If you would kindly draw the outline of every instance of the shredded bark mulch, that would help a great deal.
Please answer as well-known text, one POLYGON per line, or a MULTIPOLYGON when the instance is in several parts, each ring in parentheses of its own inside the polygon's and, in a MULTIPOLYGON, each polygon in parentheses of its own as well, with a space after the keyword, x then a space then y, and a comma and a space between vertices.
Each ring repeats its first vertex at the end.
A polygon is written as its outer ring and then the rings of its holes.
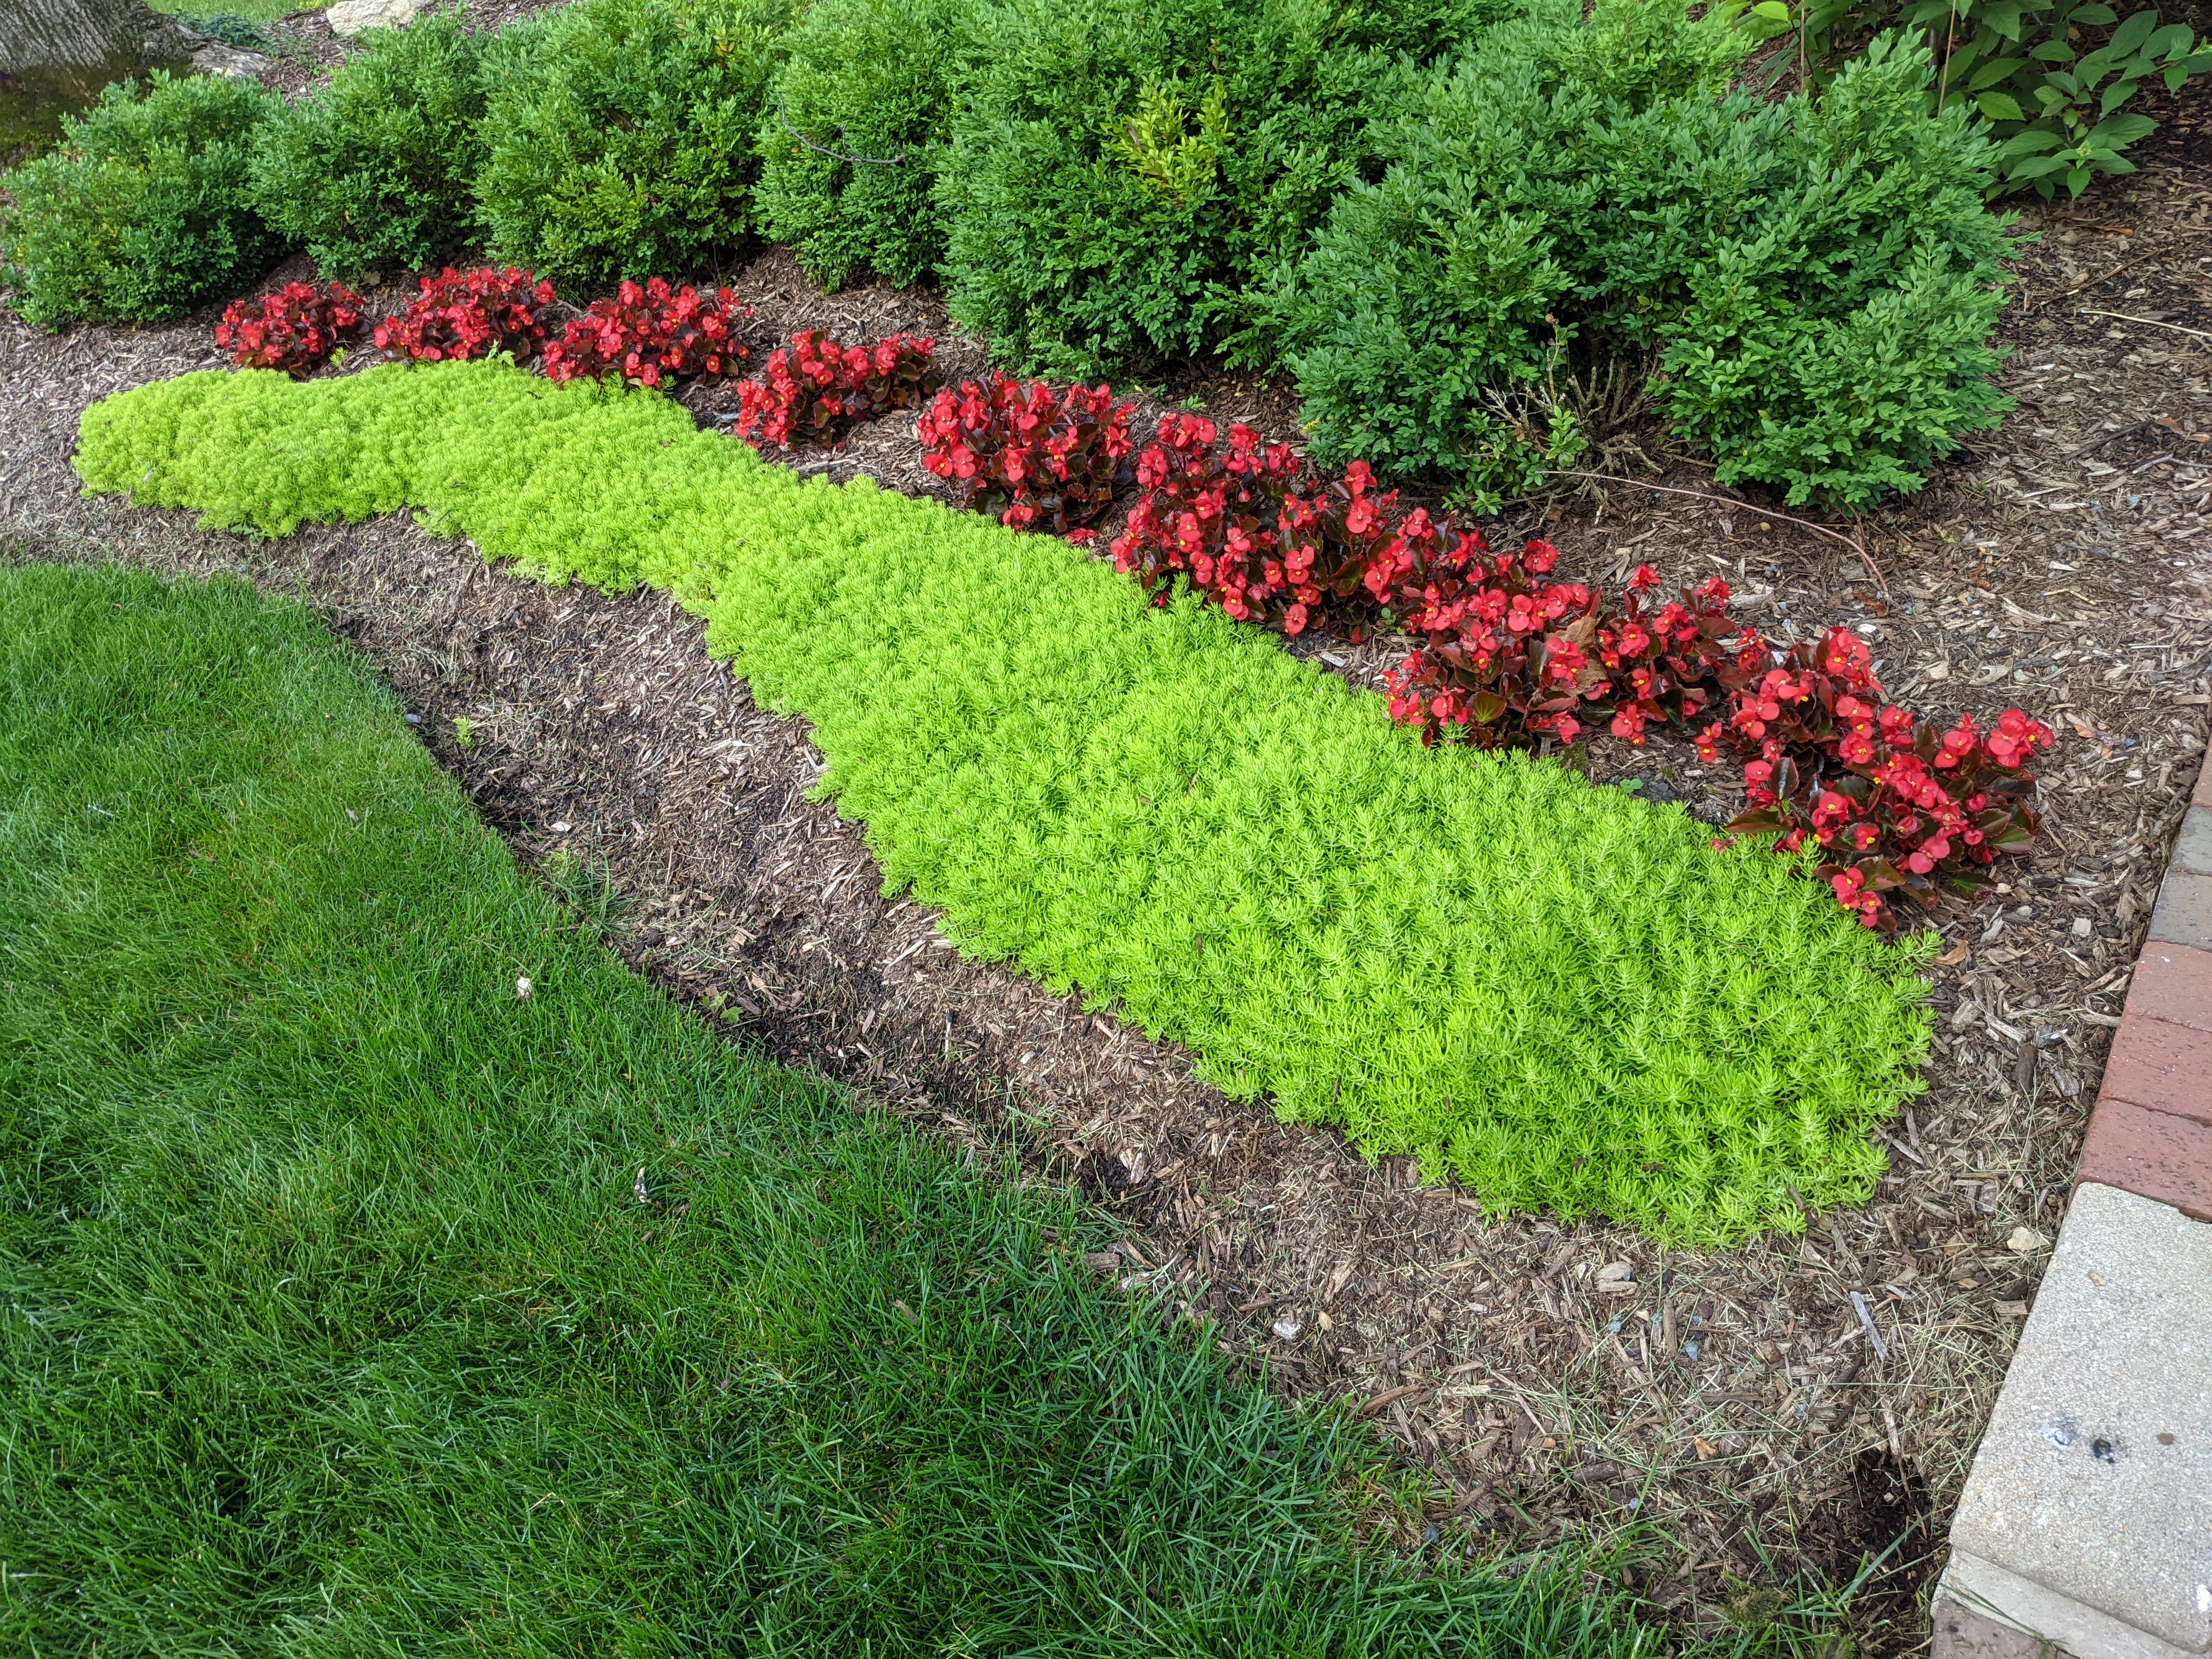
MULTIPOLYGON (((209 313, 183 325, 40 334, 0 313, 0 538, 23 556, 129 558, 169 572, 234 572, 315 603, 391 675, 437 754, 522 856, 601 924, 614 949, 781 1060, 819 1067, 938 1132, 1078 1182, 1131 1224, 1121 1254, 1094 1264, 1305 1395, 1349 1395, 1436 1484, 1431 1548, 1489 1547, 1636 1517, 1666 1527, 1680 1553, 1649 1593, 1701 1620, 1801 1561, 1838 1581, 1888 1552, 1853 1615, 1863 1652, 1909 1651, 1925 1639, 1924 1597, 1952 1503, 2062 1216, 2080 1138, 2155 889, 2204 746, 2212 649, 2212 295, 2209 99, 2195 87, 2162 105, 2139 173, 2064 207, 2034 206, 2003 332, 2016 413, 1942 467, 1928 489, 1867 521, 1875 572, 1748 492, 1721 490, 1630 404, 1605 422, 1610 464, 1698 496, 1607 484, 1523 506, 1493 539, 1541 527, 1577 575, 1612 582, 1646 561, 1673 586, 1723 572, 1765 629, 1784 638, 1848 623, 1871 640, 1892 692, 1941 716, 2018 703, 2061 732, 2043 775, 2048 832, 1990 903, 1942 908, 1929 1091, 1886 1134, 1893 1167, 1873 1202, 1725 1253, 1662 1252, 1627 1230, 1529 1216, 1500 1220, 1396 1158, 1370 1166, 1336 1133, 1284 1126, 1195 1082, 1188 1055, 944 947, 922 908, 884 895, 860 830, 807 795, 820 772, 803 723, 768 715, 702 647, 700 624, 653 592, 614 597, 509 579, 401 517, 261 544, 112 500, 83 500, 67 463, 79 413, 102 394, 215 362, 209 313)), ((934 335, 954 375, 982 371, 981 343, 956 337, 934 293, 872 287, 824 296, 779 252, 734 275, 763 349, 802 325, 863 341, 900 329, 934 335)), ((1591 769, 1717 818, 1735 810, 1735 784, 1677 743, 1637 750, 1596 743, 1591 769)), ((1193 405, 1287 436, 1288 388, 1197 363, 1139 398, 1140 434, 1164 407, 1193 405)), ((894 416, 793 466, 934 495, 908 421, 894 416)), ((1315 641, 1298 648, 1368 684, 1401 648, 1315 641)), ((726 389, 684 395, 703 425, 735 409, 726 389)))

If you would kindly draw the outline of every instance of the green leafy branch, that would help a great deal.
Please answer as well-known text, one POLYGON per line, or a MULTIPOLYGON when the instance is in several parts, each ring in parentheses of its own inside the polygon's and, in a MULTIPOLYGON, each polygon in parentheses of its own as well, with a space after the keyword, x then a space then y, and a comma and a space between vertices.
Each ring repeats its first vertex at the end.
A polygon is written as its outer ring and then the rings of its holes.
POLYGON ((2077 197, 2094 176, 2135 171, 2122 152, 2156 129, 2156 122, 2138 112, 2123 112, 2145 81, 2155 76, 2172 92, 2212 65, 2212 56, 2185 23, 2166 22, 2154 7, 2122 17, 2109 5, 2058 0, 1733 0, 1725 9, 1759 42, 1795 33, 1799 50, 1776 53, 1766 64, 1770 84, 1795 66, 1808 86, 1821 87, 1870 32, 1900 27, 1925 33, 1938 67, 1930 98, 1936 111, 1964 102, 1998 144, 1995 195, 2031 188, 2050 199, 2061 185, 2077 197))

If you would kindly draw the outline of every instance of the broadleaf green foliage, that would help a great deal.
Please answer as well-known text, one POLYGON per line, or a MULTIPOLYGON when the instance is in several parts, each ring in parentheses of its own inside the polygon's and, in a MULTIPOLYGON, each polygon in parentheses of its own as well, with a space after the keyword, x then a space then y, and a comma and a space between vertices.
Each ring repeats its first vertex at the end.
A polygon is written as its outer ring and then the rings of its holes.
POLYGON ((610 289, 622 278, 711 270, 747 250, 757 233, 754 142, 779 41, 792 16, 789 0, 585 0, 498 34, 485 53, 487 161, 476 185, 482 219, 496 256, 562 283, 610 289))
POLYGON ((2122 154, 2158 127, 2154 118, 2126 108, 2146 80, 2160 80, 2170 94, 2212 67, 2212 51, 2185 21, 2170 21, 2154 6, 2127 14, 2096 0, 1802 0, 1794 7, 1778 0, 1748 9, 1743 0, 1723 0, 1723 9, 1755 41, 1795 32, 1796 49, 1775 51, 1767 63, 1768 83, 1800 67, 1814 84, 1823 84, 1872 33, 1898 27, 1926 37, 1940 62, 1932 101, 1961 106, 1999 142, 1992 194, 2032 188, 2050 200, 2062 184, 2075 197, 2099 174, 2125 174, 2136 169, 2122 154))
POLYGON ((966 23, 975 0, 818 0, 791 32, 757 139, 762 173, 755 192, 765 234, 792 247, 809 277, 829 289, 841 288, 864 271, 872 271, 904 288, 931 276, 945 252, 944 228, 931 198, 957 89, 965 84, 964 55, 973 40, 966 23))
POLYGON ((352 279, 379 265, 411 270, 436 266, 471 233, 476 212, 471 190, 485 150, 478 127, 485 102, 479 78, 480 38, 464 28, 458 9, 424 14, 404 29, 372 29, 323 90, 281 109, 258 136, 252 161, 254 201, 268 222, 307 250, 323 276, 352 279))
POLYGON ((49 327, 76 321, 161 320, 181 317, 208 298, 226 295, 259 276, 282 249, 248 202, 248 151, 255 130, 280 100, 250 81, 216 76, 172 76, 156 70, 146 83, 118 82, 82 116, 64 117, 61 146, 0 179, 0 191, 13 204, 0 207, 0 277, 15 289, 11 304, 28 320, 49 327))
POLYGON ((1507 8, 1503 0, 1376 0, 1364 7, 1318 0, 1169 0, 1138 7, 1106 0, 1001 0, 973 14, 980 40, 936 191, 948 243, 943 267, 955 318, 990 335, 994 351, 1030 368, 1084 377, 1202 349, 1224 337, 1251 276, 1299 250, 1337 192, 1372 161, 1367 128, 1405 60, 1448 52, 1507 8))
POLYGON ((1318 454, 1500 490, 1524 489, 1545 459, 1516 428, 1537 425, 1560 362, 1662 352, 1656 398, 1679 432, 1711 449, 1719 481, 1778 484, 1790 500, 1864 508, 1886 490, 1917 489, 1929 462, 2010 406, 1988 382, 1998 356, 1988 343, 2006 284, 2007 223, 1980 207, 1994 152, 1960 112, 1925 113, 1926 52, 1881 40, 1819 98, 1769 102, 1729 87, 1747 42, 1713 12, 1692 20, 1682 0, 1601 0, 1587 23, 1576 0, 1545 0, 1538 13, 1495 27, 1455 63, 1432 74, 1405 118, 1376 132, 1389 167, 1380 182, 1350 184, 1311 252, 1262 300, 1242 349, 1258 358, 1277 349, 1298 378, 1318 454))
POLYGON ((1424 750, 1383 705, 1184 597, 1164 611, 1078 549, 860 484, 801 483, 653 397, 549 385, 501 364, 394 368, 299 386, 273 374, 199 374, 107 398, 85 415, 77 464, 88 484, 270 533, 420 505, 428 525, 549 579, 664 587, 708 619, 709 638, 769 707, 805 714, 827 763, 822 790, 861 822, 890 890, 913 889, 969 953, 1011 963, 1197 1050, 1203 1075, 1238 1099, 1271 1096, 1285 1117, 1342 1124, 1369 1153, 1418 1152, 1431 1176, 1457 1176, 1494 1206, 1606 1213, 1669 1239, 1717 1243, 1802 1222, 1801 1206, 1863 1200, 1886 1164, 1868 1132, 1917 1091, 1928 1024, 1915 969, 1925 945, 1886 946, 1763 847, 1721 848, 1676 805, 1656 809, 1528 757, 1424 750))
POLYGON ((1096 1213, 1005 1167, 962 1168, 952 1150, 733 1048, 633 975, 521 873, 401 722, 395 698, 299 608, 235 582, 167 587, 143 573, 0 568, 0 1646, 15 1654, 764 1653, 793 1656, 1409 1656, 1636 1659, 1663 1650, 1599 1553, 1540 1559, 1527 1574, 1398 1563, 1354 1541, 1354 1523, 1393 1503, 1376 1439, 1340 1411, 1304 1412, 1232 1376, 1211 1341, 1100 1283, 1078 1258, 1111 1242, 1096 1213))

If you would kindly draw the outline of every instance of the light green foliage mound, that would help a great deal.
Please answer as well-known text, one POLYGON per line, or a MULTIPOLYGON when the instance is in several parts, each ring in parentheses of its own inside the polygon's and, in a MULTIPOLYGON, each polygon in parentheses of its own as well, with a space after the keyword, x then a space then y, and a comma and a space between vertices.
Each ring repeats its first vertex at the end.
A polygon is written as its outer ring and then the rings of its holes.
POLYGON ((0 280, 15 289, 11 303, 27 320, 42 324, 173 319, 255 279, 282 248, 248 204, 248 152, 256 128, 281 101, 251 82, 216 75, 173 78, 157 70, 147 83, 118 82, 82 117, 64 117, 61 147, 0 179, 0 280))
POLYGON ((605 290, 624 277, 706 274, 744 251, 757 233, 754 143, 776 51, 793 11, 787 0, 586 0, 501 33, 485 58, 487 161, 475 183, 483 221, 496 255, 562 283, 605 290))
POLYGON ((253 196, 264 219, 310 252, 323 276, 353 279, 379 264, 414 269, 438 264, 471 232, 474 216, 472 185, 483 158, 478 37, 463 29, 456 9, 425 15, 404 29, 374 29, 319 94, 284 106, 259 136, 253 158, 253 196))
POLYGON ((1455 1174, 1494 1206, 1604 1212, 1673 1239, 1717 1242, 1800 1220, 1790 1185, 1814 1206, 1864 1198, 1884 1164, 1868 1132, 1913 1092, 1927 1036, 1913 950, 1897 950, 1850 923, 1823 890, 1760 848, 1713 851, 1705 826, 1529 759, 1425 750, 1367 696, 1189 602, 1153 612, 1128 582, 1065 544, 864 486, 799 483, 656 398, 547 384, 501 364, 388 368, 301 386, 273 374, 200 374, 109 398, 86 414, 77 465, 88 484, 270 532, 419 505, 430 525, 550 579, 665 587, 708 619, 708 637, 769 705, 808 717, 842 811, 863 821, 889 882, 944 908, 945 929, 975 956, 1006 961, 1197 1049, 1205 1075, 1238 1098, 1271 1095, 1286 1117, 1341 1123, 1370 1153, 1419 1152, 1431 1176, 1455 1174))
POLYGON ((1661 357, 1652 393, 1677 430, 1712 452, 1719 481, 1771 483, 1798 501, 1863 509, 1888 490, 1917 489, 1929 463, 2008 407, 1987 379, 1998 358, 1989 343, 2002 300, 2008 223, 1982 207, 1996 153, 1961 108, 1929 114, 1927 51, 1882 38, 1815 100, 1765 100, 1729 87, 1748 40, 1711 9, 1692 21, 1681 0, 1601 0, 1586 21, 1578 0, 1543 0, 1527 18, 1499 26, 1428 80, 1407 116, 1376 131, 1389 168, 1378 182, 1350 185, 1308 257, 1258 301, 1242 349, 1258 361, 1277 351, 1297 376, 1319 453, 1472 485, 1477 495, 1524 491, 1574 449, 1575 434, 1553 428, 1560 374, 1613 357, 1661 357))
POLYGON ((0 1651, 15 1655, 777 1655, 796 1659, 1024 1654, 1041 1659, 1355 1659, 1449 1652, 1472 1659, 1640 1659, 1663 1648, 1598 1555, 1542 1561, 1513 1580, 1446 1561, 1410 1571, 1354 1540, 1355 1522, 1394 1516, 1376 1443, 1342 1413, 1302 1413, 1229 1372, 1212 1344, 1103 1286, 1079 1257, 1110 1242, 1093 1213, 744 1054, 659 996, 526 880, 401 721, 396 700, 297 606, 272 606, 240 583, 167 588, 143 574, 0 567, 0 1651))
POLYGON ((903 288, 929 276, 944 253, 945 231, 931 198, 956 94, 965 82, 973 42, 967 21, 974 0, 817 0, 793 28, 758 132, 761 177, 755 194, 766 234, 792 246, 810 278, 832 289, 871 270, 903 288))

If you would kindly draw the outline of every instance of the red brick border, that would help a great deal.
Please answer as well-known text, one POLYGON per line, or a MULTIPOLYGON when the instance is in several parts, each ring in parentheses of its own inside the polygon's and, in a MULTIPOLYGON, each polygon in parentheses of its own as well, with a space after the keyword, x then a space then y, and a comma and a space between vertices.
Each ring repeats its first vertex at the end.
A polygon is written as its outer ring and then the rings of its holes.
POLYGON ((2197 1219, 2212 1222, 2212 752, 2209 750, 2153 914, 2148 938, 2137 961, 2077 1170, 2076 1183, 2094 1180, 2172 1205, 2197 1219))

